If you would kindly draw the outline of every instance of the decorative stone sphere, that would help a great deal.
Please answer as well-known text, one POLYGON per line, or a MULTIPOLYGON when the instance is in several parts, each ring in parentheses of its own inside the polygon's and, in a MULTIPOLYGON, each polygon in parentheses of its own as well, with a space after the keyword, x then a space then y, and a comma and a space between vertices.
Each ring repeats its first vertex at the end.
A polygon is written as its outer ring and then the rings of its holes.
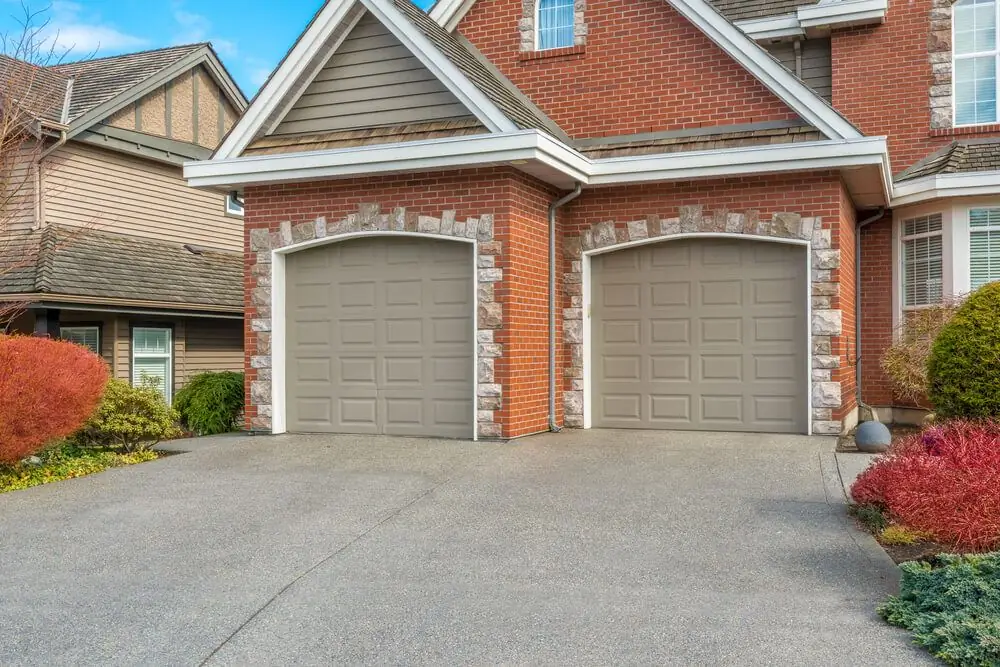
POLYGON ((889 429, 882 423, 875 421, 868 421, 859 424, 855 434, 855 440, 857 447, 861 452, 868 453, 881 453, 887 450, 891 441, 891 435, 889 429))

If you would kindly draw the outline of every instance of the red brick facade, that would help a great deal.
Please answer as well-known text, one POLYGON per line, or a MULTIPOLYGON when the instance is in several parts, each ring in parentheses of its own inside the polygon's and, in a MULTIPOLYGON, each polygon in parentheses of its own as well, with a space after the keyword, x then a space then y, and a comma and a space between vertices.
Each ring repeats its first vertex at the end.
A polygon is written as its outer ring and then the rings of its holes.
POLYGON ((588 0, 585 16, 587 31, 586 46, 568 50, 565 55, 543 53, 543 57, 526 59, 521 56, 518 27, 522 14, 522 0, 479 0, 460 23, 457 30, 491 60, 504 74, 570 136, 576 138, 630 134, 795 118, 795 113, 663 0, 588 0))

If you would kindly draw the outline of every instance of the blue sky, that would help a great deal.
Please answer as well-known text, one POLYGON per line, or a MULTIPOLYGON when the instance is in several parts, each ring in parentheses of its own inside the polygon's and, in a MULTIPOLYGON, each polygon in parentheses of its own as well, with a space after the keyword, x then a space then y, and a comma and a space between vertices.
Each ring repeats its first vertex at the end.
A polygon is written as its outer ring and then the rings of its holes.
MULTIPOLYGON (((30 10, 44 10, 50 35, 64 49, 69 51, 68 60, 95 54, 101 56, 201 41, 211 41, 224 63, 247 95, 253 95, 311 19, 324 0, 52 0, 26 0, 30 10)), ((23 20, 22 0, 0 0, 0 34, 20 33, 19 21, 23 20)))

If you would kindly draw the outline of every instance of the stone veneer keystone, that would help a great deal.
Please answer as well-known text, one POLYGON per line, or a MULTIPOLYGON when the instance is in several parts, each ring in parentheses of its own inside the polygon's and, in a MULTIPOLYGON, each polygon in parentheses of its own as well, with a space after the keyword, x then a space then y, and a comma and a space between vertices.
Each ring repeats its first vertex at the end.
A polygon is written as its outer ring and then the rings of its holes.
POLYGON ((840 382, 833 381, 833 370, 841 366, 840 358, 832 354, 832 338, 842 334, 842 312, 832 308, 832 299, 839 295, 839 283, 833 280, 832 273, 840 264, 840 251, 832 248, 831 230, 824 229, 821 218, 807 218, 795 213, 777 213, 770 219, 761 219, 757 211, 741 213, 719 210, 705 215, 701 206, 683 206, 677 218, 661 218, 655 215, 621 224, 612 221, 600 222, 576 236, 564 238, 564 252, 571 270, 564 275, 564 289, 570 299, 570 307, 564 310, 564 340, 569 350, 570 362, 564 372, 570 381, 570 389, 564 391, 565 424, 569 427, 583 427, 583 363, 583 304, 582 259, 584 252, 652 238, 663 238, 694 233, 725 233, 737 238, 742 235, 806 240, 811 253, 812 353, 811 384, 814 434, 836 435, 841 433, 843 423, 833 419, 833 412, 842 405, 840 382))
POLYGON ((361 232, 413 232, 430 237, 475 239, 478 294, 477 350, 478 354, 477 383, 477 427, 480 438, 501 437, 501 426, 496 420, 496 413, 501 407, 504 391, 495 376, 495 361, 503 355, 502 346, 495 342, 494 331, 503 327, 503 307, 495 298, 494 285, 503 280, 503 269, 496 267, 496 257, 501 254, 501 242, 495 241, 493 214, 484 214, 477 218, 457 220, 454 211, 446 210, 438 217, 419 215, 404 208, 394 208, 391 213, 382 213, 377 203, 359 204, 358 211, 337 222, 329 222, 323 217, 293 226, 290 221, 282 222, 275 233, 264 229, 251 229, 249 233, 250 250, 256 259, 252 269, 257 284, 250 294, 250 301, 257 311, 257 318, 252 320, 251 327, 257 334, 257 350, 250 350, 250 366, 257 370, 257 379, 251 382, 250 403, 256 408, 257 416, 252 419, 252 427, 268 431, 271 427, 271 371, 272 365, 271 334, 271 263, 272 251, 313 240, 327 238, 331 239, 361 232))

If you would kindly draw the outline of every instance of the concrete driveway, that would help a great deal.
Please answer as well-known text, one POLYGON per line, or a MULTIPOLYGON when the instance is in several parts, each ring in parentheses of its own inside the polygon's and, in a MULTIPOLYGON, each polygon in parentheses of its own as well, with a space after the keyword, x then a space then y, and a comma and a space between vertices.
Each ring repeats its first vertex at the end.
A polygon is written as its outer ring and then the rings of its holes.
POLYGON ((858 546, 864 542, 846 520, 832 456, 832 440, 777 436, 592 431, 539 436, 505 444, 339 436, 229 437, 188 442, 195 451, 126 469, 0 496, 0 664, 165 665, 503 663, 511 664, 898 665, 932 664, 902 633, 879 622, 872 608, 891 586, 882 562, 858 546))

